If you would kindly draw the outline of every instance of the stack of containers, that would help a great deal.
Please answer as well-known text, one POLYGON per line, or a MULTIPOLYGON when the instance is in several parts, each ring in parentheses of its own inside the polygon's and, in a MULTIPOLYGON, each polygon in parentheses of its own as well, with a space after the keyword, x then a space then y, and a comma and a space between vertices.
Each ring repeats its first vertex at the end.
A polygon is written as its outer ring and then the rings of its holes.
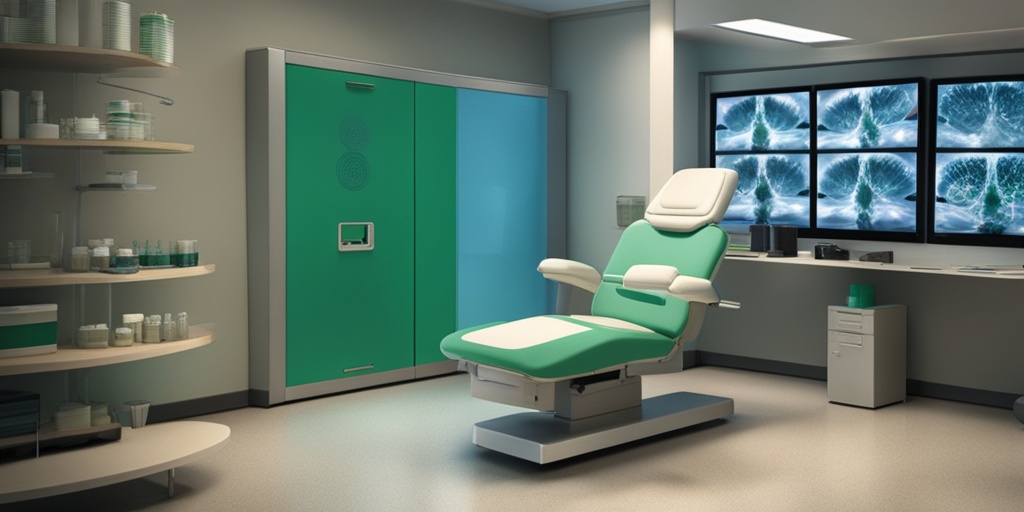
POLYGON ((56 0, 27 0, 26 4, 28 24, 29 29, 28 40, 22 41, 27 43, 56 44, 56 0))
POLYGON ((173 63, 174 47, 174 22, 165 14, 154 12, 141 14, 139 28, 140 44, 139 53, 152 56, 157 61, 168 63, 173 63))
POLYGON ((56 0, 25 0, 21 5, 21 17, 10 16, 12 10, 4 10, 5 4, 0 1, 0 42, 47 44, 56 44, 56 0))
POLYGON ((129 3, 117 1, 105 1, 102 8, 103 48, 116 50, 131 51, 131 7, 129 3))
POLYGON ((54 414, 55 427, 57 431, 85 429, 90 427, 92 423, 92 409, 90 405, 72 402, 64 402, 58 406, 54 414))
POLYGON ((115 140, 128 140, 131 138, 133 119, 132 121, 131 104, 128 100, 112 100, 107 102, 106 106, 107 122, 107 138, 115 140))

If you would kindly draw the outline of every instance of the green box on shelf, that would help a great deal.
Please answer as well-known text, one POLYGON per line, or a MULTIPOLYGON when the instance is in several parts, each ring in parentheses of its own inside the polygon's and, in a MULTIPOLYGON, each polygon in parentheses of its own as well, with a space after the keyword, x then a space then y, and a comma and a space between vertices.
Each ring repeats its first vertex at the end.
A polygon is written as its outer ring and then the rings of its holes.
POLYGON ((51 353, 56 352, 57 348, 58 329, 57 324, 57 304, 40 304, 36 305, 10 306, 0 307, 0 358, 51 353))

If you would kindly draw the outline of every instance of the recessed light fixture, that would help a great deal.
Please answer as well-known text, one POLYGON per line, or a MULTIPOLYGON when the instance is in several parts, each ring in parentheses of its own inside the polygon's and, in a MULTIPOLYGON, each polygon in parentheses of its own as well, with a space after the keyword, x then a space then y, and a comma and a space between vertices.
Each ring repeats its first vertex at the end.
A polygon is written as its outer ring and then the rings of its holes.
POLYGON ((756 18, 713 24, 713 26, 768 37, 808 44, 824 43, 851 40, 851 38, 771 21, 756 18))

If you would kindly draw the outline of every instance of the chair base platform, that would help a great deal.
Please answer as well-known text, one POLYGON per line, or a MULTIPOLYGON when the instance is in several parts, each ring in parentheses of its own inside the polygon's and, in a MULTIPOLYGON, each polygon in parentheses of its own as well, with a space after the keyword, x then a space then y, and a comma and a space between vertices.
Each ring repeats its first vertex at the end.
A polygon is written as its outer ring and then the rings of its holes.
POLYGON ((553 413, 527 412, 497 418, 477 423, 473 430, 473 443, 479 446, 540 464, 545 464, 725 417, 734 413, 734 401, 730 398, 683 392, 678 392, 644 399, 641 406, 574 421, 556 418, 553 413))

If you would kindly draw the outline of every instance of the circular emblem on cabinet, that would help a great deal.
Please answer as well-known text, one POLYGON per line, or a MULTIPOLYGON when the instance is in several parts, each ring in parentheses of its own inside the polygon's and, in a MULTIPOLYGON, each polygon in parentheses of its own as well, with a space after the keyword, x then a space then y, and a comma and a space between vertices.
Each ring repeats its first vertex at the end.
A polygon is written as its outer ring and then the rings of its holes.
POLYGON ((365 187, 369 180, 370 174, 370 169, 368 161, 362 154, 353 152, 347 152, 340 157, 336 166, 336 175, 339 182, 345 189, 352 191, 358 191, 365 187))
POLYGON ((362 116, 355 114, 346 114, 342 120, 339 129, 340 138, 343 144, 348 148, 352 150, 360 150, 364 148, 369 144, 371 136, 369 126, 366 120, 362 116))

